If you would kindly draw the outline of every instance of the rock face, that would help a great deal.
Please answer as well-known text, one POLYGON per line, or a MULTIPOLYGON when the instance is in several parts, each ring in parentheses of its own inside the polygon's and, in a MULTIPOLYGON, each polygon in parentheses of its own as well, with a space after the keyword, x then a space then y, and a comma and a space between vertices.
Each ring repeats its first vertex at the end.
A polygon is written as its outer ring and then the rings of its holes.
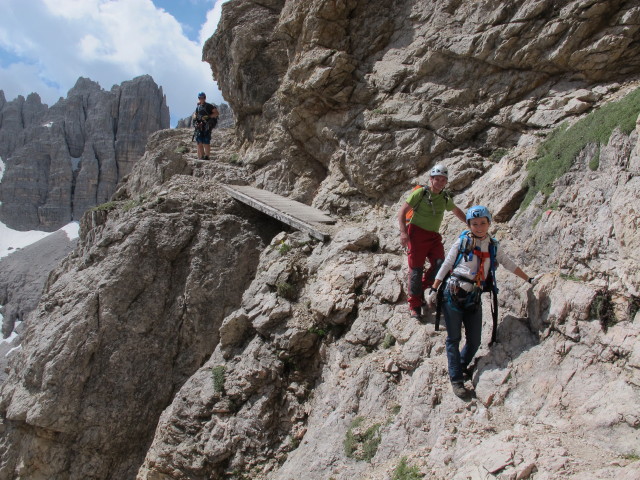
MULTIPOLYGON (((502 248, 529 272, 545 273, 540 285, 533 289, 509 273, 498 271, 502 314, 497 343, 489 348, 491 314, 485 302, 483 343, 472 381, 477 396, 467 403, 452 395, 446 373, 445 332, 434 332, 432 314, 424 325, 408 317, 405 302, 405 267, 393 220, 384 220, 385 214, 369 214, 358 224, 340 222, 329 245, 318 245, 302 234, 280 234, 262 254, 256 277, 244 295, 241 308, 225 318, 220 329, 220 343, 206 364, 187 382, 163 414, 138 479, 231 478, 297 479, 349 478, 388 479, 404 455, 427 478, 634 478, 640 471, 636 456, 638 440, 640 314, 637 292, 640 282, 631 252, 640 237, 628 227, 640 218, 634 207, 640 199, 629 164, 639 144, 637 130, 628 136, 616 132, 602 151, 599 169, 591 171, 587 156, 558 181, 549 202, 559 204, 552 212, 542 208, 540 197, 518 218, 496 225, 502 248), (377 441, 367 447, 362 437, 371 428, 378 432, 377 441)), ((489 205, 502 183, 524 184, 521 161, 525 149, 514 149, 458 198, 489 205)), ((461 225, 451 216, 446 229, 459 233, 461 225)), ((448 234, 445 243, 450 246, 457 234, 448 234)))
POLYGON ((158 416, 187 378, 206 361, 218 342, 221 320, 236 308, 245 286, 252 277, 263 242, 261 235, 268 229, 237 214, 236 205, 223 198, 214 184, 177 174, 169 183, 145 190, 146 199, 115 203, 112 210, 94 210, 83 217, 79 247, 50 277, 40 307, 31 315, 30 328, 25 334, 20 358, 14 363, 11 375, 28 374, 27 383, 7 381, 3 392, 4 432, 0 478, 9 478, 18 467, 24 476, 43 475, 48 478, 132 478, 143 458, 158 416), (85 368, 68 370, 59 363, 71 353, 85 368), (26 449, 14 457, 7 445, 21 445, 26 449), (46 433, 47 439, 34 438, 29 426, 46 433))
POLYGON ((169 126, 169 113, 163 93, 150 76, 143 76, 114 87, 109 92, 102 90, 98 84, 81 77, 65 98, 50 108, 40 102, 40 97, 33 93, 26 100, 22 97, 10 102, 3 102, 0 112, 0 155, 7 166, 0 188, 0 220, 13 229, 24 230, 36 229, 53 231, 73 220, 79 220, 86 209, 107 201, 114 192, 118 183, 130 172, 133 164, 143 155, 148 134, 169 126))
MULTIPOLYGON (((36 308, 40 298, 49 273, 74 249, 77 243, 75 239, 71 240, 64 231, 60 231, 52 234, 43 239, 0 259, 0 314, 2 314, 2 339, 9 338, 19 324, 23 324, 28 314, 36 308)), ((0 346, 0 383, 4 382, 8 350, 16 346, 12 341, 3 342, 0 346)))
MULTIPOLYGON (((194 160, 188 129, 165 130, 152 135, 146 153, 105 208, 84 215, 79 248, 50 276, 37 309, 28 319, 20 350, 13 353, 8 377, 0 391, 0 478, 298 480, 390 479, 402 463, 431 479, 636 479, 640 473, 640 331, 639 222, 640 127, 616 131, 600 144, 588 144, 550 189, 524 207, 528 172, 541 142, 561 120, 573 121, 637 87, 640 7, 626 1, 404 2, 237 0, 225 4, 220 28, 204 50, 236 117, 236 129, 221 129, 214 138, 212 161, 194 160), (432 313, 424 324, 408 317, 406 305, 406 259, 399 243, 395 215, 413 184, 423 179, 434 161, 444 161, 451 171, 450 186, 460 207, 486 203, 494 213, 493 233, 502 247, 528 274, 545 274, 535 288, 499 269, 500 305, 499 343, 489 346, 491 315, 485 299, 483 341, 469 385, 476 394, 466 402, 453 395, 447 378, 444 325, 436 332, 432 313), (322 244, 248 210, 220 193, 222 182, 259 185, 331 210, 338 217, 330 242, 322 244)), ((441 229, 448 248, 463 226, 448 214, 441 229)))
POLYGON ((246 141, 243 161, 254 168, 256 184, 339 213, 359 209, 358 198, 382 198, 391 185, 401 184, 457 149, 473 149, 486 155, 488 149, 507 144, 527 129, 548 127, 571 115, 576 108, 587 110, 600 95, 591 89, 586 96, 582 87, 624 79, 639 72, 638 7, 634 1, 611 0, 598 2, 521 0, 514 2, 487 0, 473 2, 412 0, 391 3, 352 0, 299 2, 279 0, 256 2, 241 0, 226 6, 217 33, 205 44, 203 59, 208 60, 225 97, 236 115, 239 131, 246 141))

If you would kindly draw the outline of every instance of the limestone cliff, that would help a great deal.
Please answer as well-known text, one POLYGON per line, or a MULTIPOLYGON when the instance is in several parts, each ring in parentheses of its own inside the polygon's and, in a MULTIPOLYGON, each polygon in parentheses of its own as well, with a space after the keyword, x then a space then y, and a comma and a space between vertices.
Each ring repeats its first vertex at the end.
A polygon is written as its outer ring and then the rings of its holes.
POLYGON ((0 104, 0 156, 6 164, 6 170, 0 188, 0 220, 13 229, 22 230, 36 229, 53 231, 73 220, 79 220, 87 209, 108 200, 115 190, 116 186, 130 171, 132 166, 143 154, 148 134, 169 126, 169 113, 163 93, 150 76, 141 76, 104 92, 97 83, 81 77, 65 99, 61 99, 50 108, 42 104, 37 93, 0 104))
POLYGON ((460 148, 486 156, 499 146, 512 144, 523 132, 546 127, 587 108, 600 96, 597 91, 584 96, 580 88, 624 79, 640 71, 637 4, 632 1, 503 1, 409 0, 390 2, 312 0, 304 2, 278 0, 258 1, 238 0, 225 7, 218 32, 205 44, 203 57, 208 60, 225 98, 235 113, 243 143, 243 161, 254 169, 257 185, 301 199, 336 212, 351 213, 372 198, 383 198, 393 185, 401 185, 436 161, 460 148))
MULTIPOLYGON (((585 145, 558 176, 536 195, 530 175, 546 142, 559 136, 561 121, 576 126, 639 88, 640 8, 630 1, 430 1, 366 2, 355 0, 236 0, 225 4, 220 28, 203 51, 236 117, 236 127, 215 135, 212 162, 195 160, 188 129, 154 133, 145 154, 107 205, 83 217, 79 247, 50 277, 37 310, 31 317, 0 394, 0 478, 130 479, 387 480, 404 465, 414 479, 635 479, 639 476, 640 347, 639 200, 640 148, 637 101, 619 116, 632 116, 632 125, 585 145), (467 402, 453 396, 447 380, 444 327, 435 332, 432 315, 422 324, 406 315, 405 255, 399 245, 395 215, 408 191, 439 160, 451 169, 450 186, 461 209, 480 202, 494 211, 493 235, 526 272, 545 274, 534 289, 501 269, 499 343, 488 346, 491 313, 485 303, 483 344, 470 382, 476 396, 467 402), (222 194, 220 183, 252 183, 329 209, 338 219, 330 242, 322 244, 249 210, 222 194)), ((450 246, 463 225, 450 215, 443 225, 444 244, 450 246)))

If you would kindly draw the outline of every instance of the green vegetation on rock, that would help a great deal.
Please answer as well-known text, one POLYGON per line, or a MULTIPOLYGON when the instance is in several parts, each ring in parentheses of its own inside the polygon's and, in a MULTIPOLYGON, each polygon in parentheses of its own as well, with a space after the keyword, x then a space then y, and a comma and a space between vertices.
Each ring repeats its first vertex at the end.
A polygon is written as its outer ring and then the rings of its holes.
MULTIPOLYGON (((553 192, 553 184, 556 179, 568 172, 579 153, 589 144, 607 145, 612 132, 618 127, 624 134, 629 134, 635 127, 637 118, 640 113, 640 88, 618 101, 609 103, 591 113, 571 126, 564 123, 550 134, 546 140, 539 146, 537 158, 528 164, 528 191, 521 206, 522 209, 526 208, 539 191, 548 196, 553 192)), ((599 161, 595 160, 590 163, 590 169, 596 169, 599 161)))

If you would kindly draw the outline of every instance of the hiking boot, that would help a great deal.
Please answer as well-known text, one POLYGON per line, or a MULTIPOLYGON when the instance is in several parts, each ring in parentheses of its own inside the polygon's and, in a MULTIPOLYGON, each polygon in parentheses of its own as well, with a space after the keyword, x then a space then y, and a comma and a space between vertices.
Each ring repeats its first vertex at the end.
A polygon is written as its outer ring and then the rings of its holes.
POLYGON ((206 155, 202 158, 205 160, 209 160, 209 156, 207 155, 206 155))
POLYGON ((422 312, 421 307, 417 307, 413 308, 410 307, 410 317, 416 319, 420 321, 422 320, 422 312))
POLYGON ((464 367, 463 365, 462 370, 463 378, 471 380, 473 375, 474 368, 470 366, 464 367))
POLYGON ((451 382, 453 393, 460 398, 466 398, 469 394, 469 392, 465 387, 463 382, 451 382))

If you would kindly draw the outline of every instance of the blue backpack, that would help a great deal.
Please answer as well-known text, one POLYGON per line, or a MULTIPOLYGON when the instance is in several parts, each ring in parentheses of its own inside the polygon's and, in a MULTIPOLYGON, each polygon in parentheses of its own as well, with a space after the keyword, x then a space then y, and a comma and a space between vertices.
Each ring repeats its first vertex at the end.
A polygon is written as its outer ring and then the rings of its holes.
MULTIPOLYGON (((492 334, 490 345, 496 341, 497 332, 498 310, 498 306, 497 295, 499 291, 497 284, 495 272, 497 265, 496 258, 499 242, 491 236, 489 245, 490 265, 489 272, 486 279, 482 283, 482 291, 491 293, 492 300, 492 305, 491 303, 493 323, 492 334)), ((473 241, 470 230, 464 230, 459 236, 460 243, 457 257, 451 270, 443 280, 439 287, 437 298, 436 308, 435 331, 439 330, 439 326, 443 299, 444 289, 448 279, 453 271, 459 264, 462 260, 469 261, 474 257, 474 250, 472 249, 473 241)))

